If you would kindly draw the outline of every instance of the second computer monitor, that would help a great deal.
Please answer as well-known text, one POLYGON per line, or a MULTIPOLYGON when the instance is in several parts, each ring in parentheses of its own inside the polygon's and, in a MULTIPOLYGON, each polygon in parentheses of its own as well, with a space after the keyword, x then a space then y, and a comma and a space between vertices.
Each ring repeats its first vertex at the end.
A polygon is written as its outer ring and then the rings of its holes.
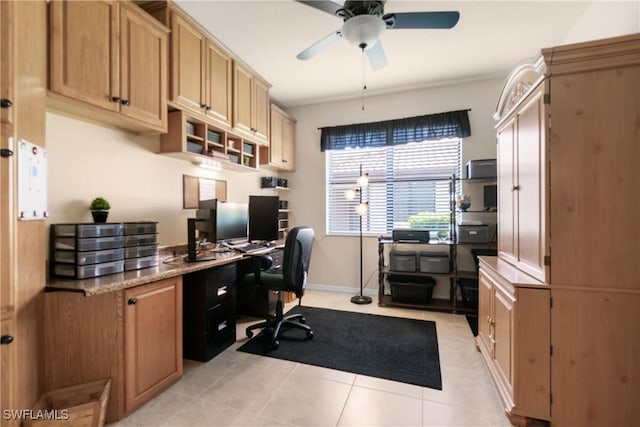
POLYGON ((219 242, 225 241, 246 240, 248 236, 248 203, 226 202, 218 201, 216 207, 216 240, 219 242))
POLYGON ((278 222, 279 208, 279 198, 276 196, 249 196, 249 240, 254 241, 265 241, 269 242, 278 240, 279 236, 279 226, 278 222))

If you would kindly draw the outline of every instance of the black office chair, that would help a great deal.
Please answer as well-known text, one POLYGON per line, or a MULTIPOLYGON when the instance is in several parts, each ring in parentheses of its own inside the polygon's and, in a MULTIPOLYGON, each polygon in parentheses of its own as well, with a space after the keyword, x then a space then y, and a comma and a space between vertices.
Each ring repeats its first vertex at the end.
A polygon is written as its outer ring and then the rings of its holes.
POLYGON ((260 255, 261 263, 259 270, 242 277, 240 286, 249 286, 253 284, 258 284, 268 290, 278 292, 275 317, 271 316, 265 321, 248 327, 245 332, 248 338, 252 337, 254 329, 267 329, 270 334, 270 347, 274 349, 278 348, 279 344, 278 338, 281 331, 286 328, 296 328, 304 330, 308 339, 313 338, 313 332, 310 327, 305 324, 306 320, 301 314, 290 315, 285 317, 283 313, 283 307, 282 292, 293 292, 300 301, 304 292, 314 237, 313 229, 303 226, 291 228, 287 235, 281 269, 271 269, 272 259, 267 255, 260 255))

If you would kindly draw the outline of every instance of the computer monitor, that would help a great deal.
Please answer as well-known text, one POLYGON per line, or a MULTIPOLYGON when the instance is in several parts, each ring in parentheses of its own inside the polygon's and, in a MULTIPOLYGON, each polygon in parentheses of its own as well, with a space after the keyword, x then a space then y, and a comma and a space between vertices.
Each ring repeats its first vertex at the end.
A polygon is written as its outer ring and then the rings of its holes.
POLYGON ((276 196, 249 196, 249 241, 264 241, 269 242, 278 240, 279 236, 279 225, 278 221, 279 213, 279 198, 276 196))
POLYGON ((248 203, 224 202, 218 201, 216 207, 216 239, 218 242, 239 240, 243 239, 246 240, 248 236, 248 203))
POLYGON ((489 211, 497 209, 497 185, 484 185, 484 208, 489 211))

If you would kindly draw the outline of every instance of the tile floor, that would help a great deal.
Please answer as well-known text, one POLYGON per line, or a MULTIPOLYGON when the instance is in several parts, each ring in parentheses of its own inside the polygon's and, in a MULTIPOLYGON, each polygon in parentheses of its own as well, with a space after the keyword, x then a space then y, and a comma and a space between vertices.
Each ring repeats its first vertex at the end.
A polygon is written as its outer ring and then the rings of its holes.
POLYGON ((110 424, 110 427, 139 426, 448 426, 511 426, 501 408, 497 394, 480 354, 475 347, 472 334, 463 316, 416 310, 379 307, 376 303, 360 306, 350 303, 348 294, 308 290, 303 299, 303 305, 436 321, 438 337, 443 390, 437 390, 239 352, 236 348, 246 341, 244 329, 250 323, 238 323, 238 342, 207 363, 184 360, 184 377, 169 389, 123 420, 110 424))

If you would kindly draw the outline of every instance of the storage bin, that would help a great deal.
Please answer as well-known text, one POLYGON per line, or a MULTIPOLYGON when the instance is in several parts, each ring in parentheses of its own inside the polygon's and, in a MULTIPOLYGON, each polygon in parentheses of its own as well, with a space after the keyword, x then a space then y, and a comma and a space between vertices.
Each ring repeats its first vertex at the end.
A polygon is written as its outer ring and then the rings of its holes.
POLYGON ((96 264, 101 263, 116 261, 124 259, 124 248, 118 248, 109 250, 82 252, 59 250, 54 251, 54 262, 75 264, 80 265, 96 264))
POLYGON ((415 251, 407 251, 391 250, 389 257, 390 271, 409 272, 415 272, 417 268, 417 256, 415 251))
POLYGON ((430 303, 432 299, 433 289, 435 285, 435 280, 428 276, 411 276, 389 275, 388 280, 390 287, 392 299, 399 302, 416 303, 430 303))
POLYGON ((254 146, 250 144, 246 143, 243 143, 242 147, 243 147, 242 151, 245 153, 252 155, 254 155, 254 146))
POLYGON ((112 237, 86 238, 77 239, 73 237, 54 237, 54 245, 55 249, 62 249, 82 251, 94 251, 118 248, 123 247, 124 240, 124 236, 116 236, 112 237))
POLYGON ((458 243, 489 243, 489 225, 457 225, 457 239, 458 243))
POLYGON ((128 271, 157 266, 159 259, 158 255, 151 255, 153 256, 142 257, 127 259, 124 262, 124 270, 128 271))
POLYGON ((51 224, 51 231, 55 237, 61 237, 93 238, 119 236, 123 235, 123 224, 119 223, 114 223, 108 224, 51 224))
POLYGON ((51 275, 54 276, 74 278, 79 279, 83 279, 123 272, 124 270, 124 261, 120 260, 111 262, 87 265, 64 264, 58 263, 52 263, 51 275))
POLYGON ((489 178, 497 178, 497 159, 479 159, 477 160, 471 160, 467 162, 466 166, 468 179, 489 178))
POLYGON ((207 136, 208 141, 213 143, 218 144, 220 143, 220 134, 214 131, 208 129, 207 136))
POLYGON ((26 427, 102 427, 105 423, 108 401, 111 385, 111 378, 86 383, 58 389, 44 393, 42 397, 38 400, 32 409, 33 419, 24 419, 22 425, 26 427), (46 413, 48 417, 34 417, 39 413, 46 413))
POLYGON ((187 141, 187 151, 193 153, 202 154, 203 152, 203 146, 200 142, 195 142, 187 141))
POLYGON ((142 235, 128 235, 124 237, 124 247, 153 245, 157 244, 157 234, 146 234, 142 235))
POLYGON ((478 307, 478 280, 474 279, 460 278, 458 282, 458 286, 461 292, 462 301, 465 306, 470 308, 474 308, 478 307))
POLYGON ((125 222, 124 225, 124 235, 149 234, 153 234, 157 233, 157 222, 125 222))
POLYGON ((431 252, 421 251, 419 254, 419 268, 420 272, 433 273, 449 273, 450 270, 449 255, 447 252, 431 252))

